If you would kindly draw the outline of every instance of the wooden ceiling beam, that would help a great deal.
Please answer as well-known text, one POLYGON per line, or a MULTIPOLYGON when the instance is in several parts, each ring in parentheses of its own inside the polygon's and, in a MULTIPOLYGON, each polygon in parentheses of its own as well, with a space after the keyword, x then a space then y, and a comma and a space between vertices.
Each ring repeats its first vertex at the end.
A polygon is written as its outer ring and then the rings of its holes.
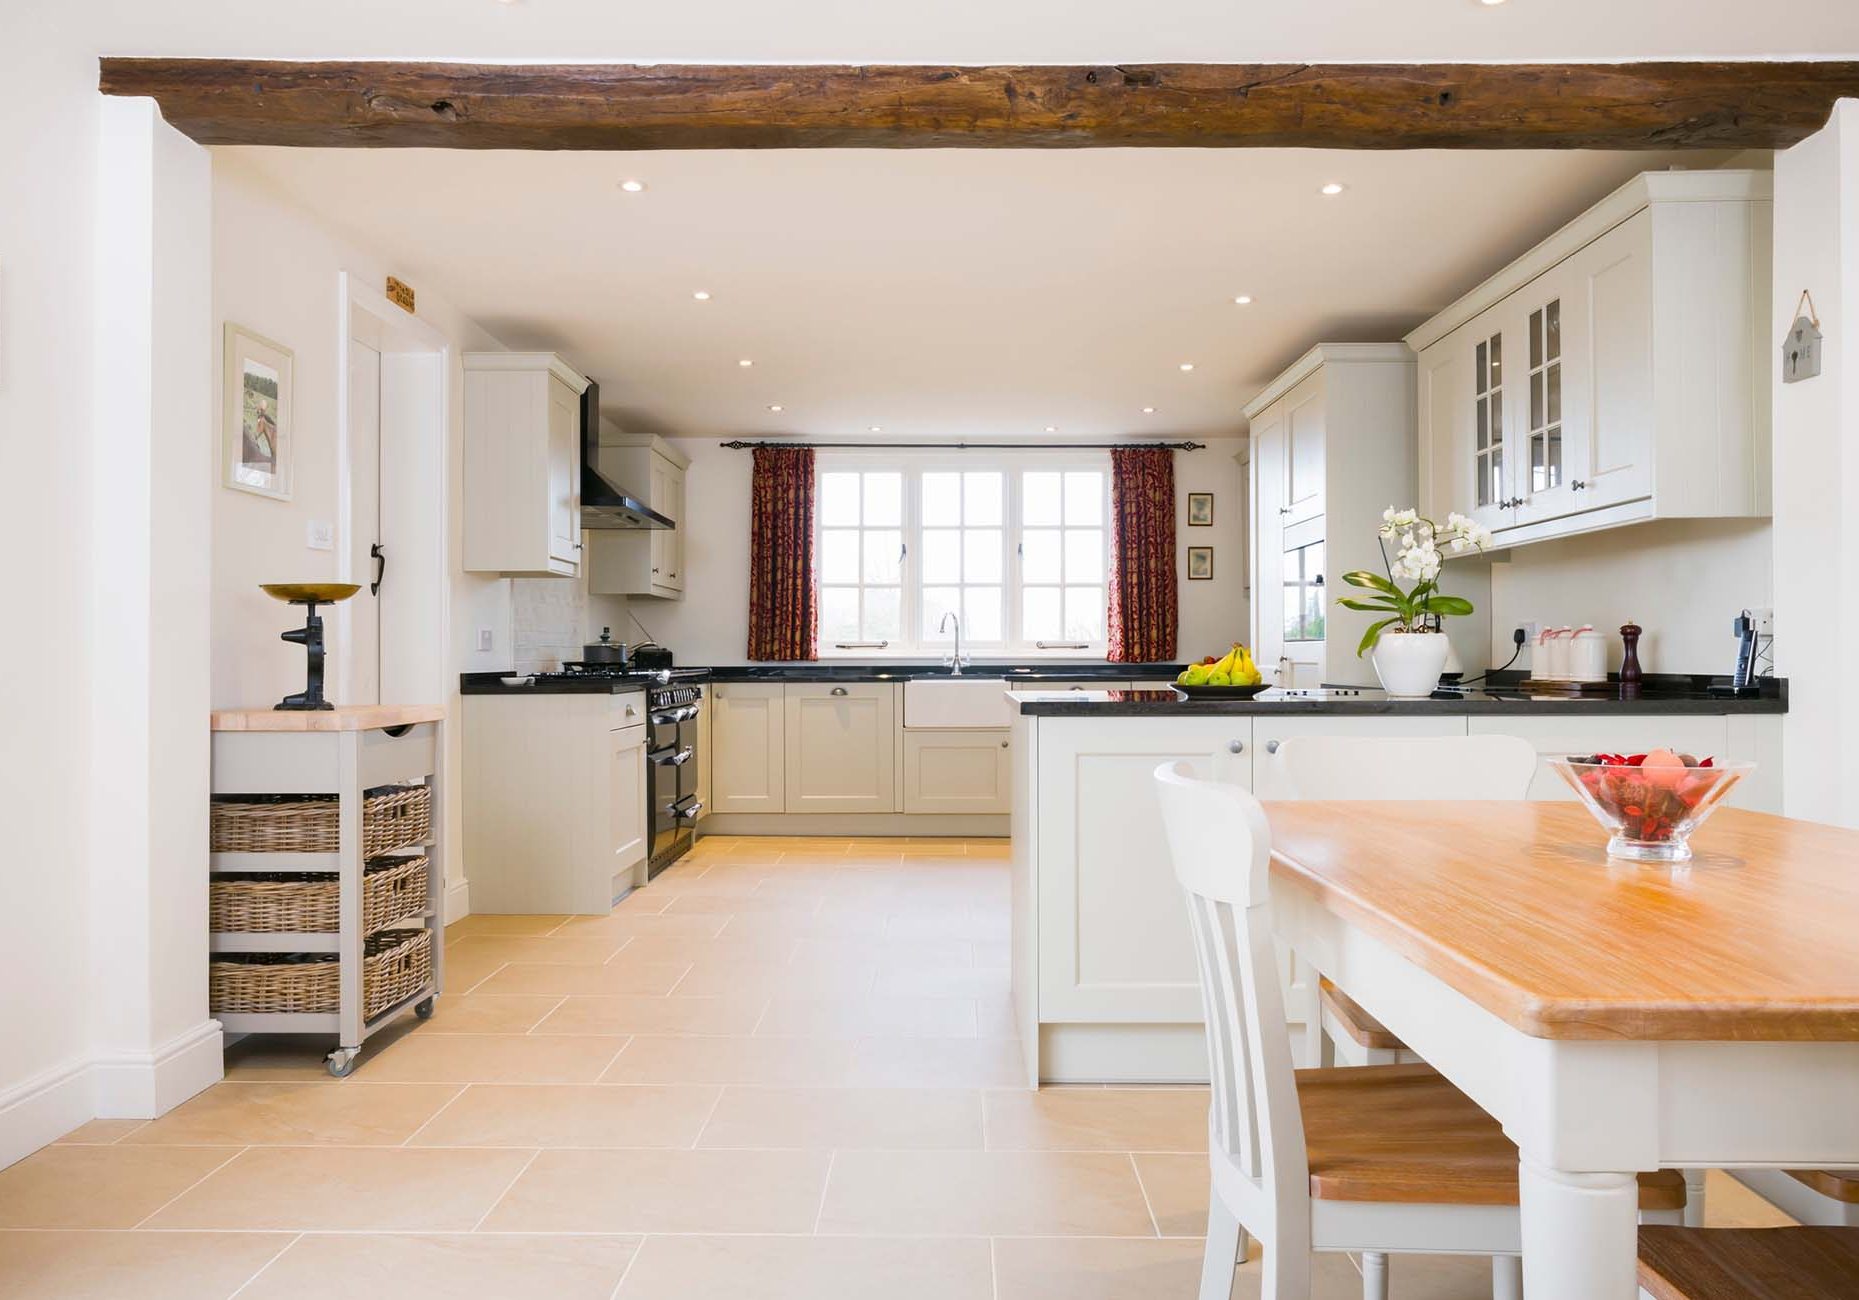
POLYGON ((1643 149, 1785 147, 1823 126, 1837 97, 1859 95, 1859 62, 1717 62, 1451 65, 1303 64, 976 67, 898 66, 510 65, 394 62, 305 62, 111 57, 100 60, 103 93, 155 98, 168 122, 202 144, 606 150, 757 148, 1197 147, 1643 149))

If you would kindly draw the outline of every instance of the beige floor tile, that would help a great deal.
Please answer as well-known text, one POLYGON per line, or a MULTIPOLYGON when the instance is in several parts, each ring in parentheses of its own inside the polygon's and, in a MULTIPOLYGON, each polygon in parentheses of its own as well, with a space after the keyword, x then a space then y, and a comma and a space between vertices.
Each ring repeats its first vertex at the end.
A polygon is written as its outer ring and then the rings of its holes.
POLYGON ((884 933, 889 937, 897 939, 956 939, 969 940, 1001 938, 991 920, 966 904, 950 906, 925 906, 908 910, 894 910, 886 917, 884 933))
POLYGON ((554 995, 498 995, 472 994, 459 996, 443 995, 435 1002, 435 1015, 423 1027, 424 1033, 525 1033, 534 1028, 562 999, 554 995))
POLYGON ((602 1083, 639 1084, 722 1084, 811 1087, 839 1087, 849 1081, 854 1043, 845 1040, 636 1036, 630 1040, 601 1078, 602 1083))
POLYGON ((93 1145, 110 1145, 129 1135, 149 1121, 139 1119, 95 1119, 87 1122, 58 1139, 58 1144, 93 1145))
POLYGON ((1760 1228, 1786 1226, 1795 1222, 1791 1217, 1726 1173, 1712 1169, 1707 1173, 1705 1197, 1706 1227, 1760 1228))
POLYGON ((1011 1236, 1048 1235, 1149 1236, 1155 1231, 1127 1155, 1029 1152, 886 1152, 838 1151, 820 1225, 823 1233, 1011 1236))
POLYGON ((870 1038, 860 1041, 855 1048, 849 1082, 871 1087, 904 1087, 919 1086, 993 1088, 1024 1086, 1027 1071, 1019 1043, 1005 1039, 870 1038))
POLYGON ((614 1300, 861 1300, 993 1300, 988 1242, 977 1240, 897 1240, 817 1237, 735 1237, 654 1237, 647 1240, 614 1300))
POLYGON ((522 1085, 494 1084, 473 1086, 414 1136, 410 1146, 439 1146, 541 1148, 546 1147, 691 1147, 718 1099, 718 1089, 702 1087, 631 1087, 604 1085, 522 1085))
POLYGON ((974 944, 965 940, 893 940, 878 935, 861 938, 811 938, 800 940, 794 958, 800 962, 823 963, 835 961, 848 965, 874 963, 882 969, 972 969, 974 965, 974 944))
POLYGON ((304 1297, 377 1295, 398 1300, 451 1300, 532 1296, 556 1300, 608 1300, 638 1249, 636 1237, 594 1236, 561 1237, 505 1235, 360 1235, 312 1234, 300 1239, 241 1294, 239 1300, 300 1300, 304 1297))
POLYGON ((742 996, 578 996, 566 998, 534 1031, 537 1035, 723 1035, 746 1036, 753 1032, 767 1005, 768 998, 754 994, 742 996))
POLYGON ((783 996, 772 999, 755 1031, 758 1036, 831 1038, 906 1037, 962 1038, 976 1036, 978 1027, 975 1003, 971 999, 879 997, 796 998, 783 996))
POLYGON ((812 914, 820 905, 818 900, 803 902, 777 897, 757 897, 753 892, 740 896, 721 896, 697 892, 685 892, 678 895, 667 908, 665 914, 756 914, 773 917, 802 918, 812 914))
MULTIPOLYGON (((230 1080, 274 1081, 291 1080, 307 1081, 326 1080, 332 1082, 324 1062, 333 1045, 328 1035, 249 1035, 228 1045, 225 1050, 225 1079, 230 1080)), ((370 1042, 361 1057, 364 1061, 377 1051, 383 1034, 370 1042)))
POLYGON ((132 1228, 236 1154, 221 1147, 60 1146, 54 1144, 0 1171, 0 1228, 132 1228))
POLYGON ((461 961, 541 962, 555 964, 602 965, 622 946, 620 941, 597 935, 574 935, 551 937, 493 935, 489 936, 469 936, 448 947, 446 955, 448 964, 455 959, 461 961))
POLYGON ((464 941, 456 945, 448 944, 444 956, 444 983, 447 996, 469 994, 506 964, 505 959, 487 953, 474 953, 467 949, 463 951, 464 941))
POLYGON ((398 1145, 458 1095, 460 1087, 448 1084, 383 1083, 357 1077, 345 1081, 301 1082, 221 1082, 130 1135, 125 1144, 223 1146, 398 1145))
POLYGON ((821 905, 820 911, 809 914, 785 914, 744 913, 729 917, 722 931, 723 937, 757 934, 800 939, 819 938, 862 938, 881 932, 889 910, 882 906, 875 908, 859 905, 838 905, 830 902, 821 905))
POLYGON ((0 1298, 11 1300, 220 1300, 231 1296, 293 1240, 292 1234, 22 1231, 0 1233, 0 1298))
POLYGON ((355 1078, 378 1082, 473 1083, 591 1083, 597 1079, 626 1041, 615 1037, 575 1037, 551 1035, 414 1035, 410 1035, 359 1066, 355 1078))
POLYGON ((689 971, 689 963, 636 962, 625 958, 623 951, 610 962, 601 966, 519 963, 507 964, 474 991, 483 994, 619 995, 624 994, 664 995, 670 991, 689 971))
POLYGON ((820 1088, 816 1089, 730 1087, 725 1090, 697 1145, 704 1148, 917 1149, 977 1149, 981 1146, 980 1097, 972 1090, 820 1088))
POLYGON ((932 968, 882 967, 878 970, 874 992, 887 995, 925 997, 958 997, 977 998, 1002 996, 1010 991, 1010 978, 1007 970, 999 968, 932 968))
POLYGON ((751 962, 785 963, 794 957, 801 941, 793 937, 765 934, 726 934, 712 938, 692 936, 636 936, 627 940, 623 951, 629 961, 660 962, 666 963, 751 962))
POLYGON ((771 990, 791 996, 857 995, 870 991, 878 968, 873 964, 854 964, 831 961, 812 963, 749 962, 720 960, 693 961, 687 974, 673 989, 674 996, 739 994, 747 990, 771 990))
POLYGON ((1023 1089, 992 1091, 985 1096, 987 1145, 990 1150, 1073 1150, 1183 1152, 1197 1153, 1206 1151, 1208 1094, 1200 1089, 1049 1089, 1033 1092, 1023 1089))
POLYGON ((555 931, 571 918, 566 915, 531 915, 474 913, 446 927, 447 942, 473 936, 543 936, 555 931))
POLYGON ((1161 1235, 1202 1237, 1205 1232, 1210 1180, 1208 1160, 1205 1155, 1142 1153, 1133 1158, 1161 1235))
POLYGON ((147 1225, 153 1228, 284 1229, 315 1231, 445 1232, 470 1230, 534 1155, 525 1151, 388 1148, 250 1148, 155 1215, 147 1225))
POLYGON ((562 1151, 543 1151, 504 1196, 482 1227, 487 1231, 730 1233, 806 1233, 812 1231, 830 1154, 807 1151, 562 1151))
POLYGON ((1127 1238, 1004 1238, 994 1241, 994 1263, 998 1285, 997 1300, 1147 1300, 1151 1297, 1195 1297, 1198 1288, 1203 1245, 1197 1241, 1127 1238))
MULTIPOLYGON (((616 910, 611 916, 600 918, 579 918, 564 926, 563 935, 576 937, 595 936, 612 939, 617 943, 636 937, 660 937, 715 938, 728 922, 727 916, 706 914, 666 914, 661 911, 616 910)), ((668 905, 670 896, 661 901, 668 905)))

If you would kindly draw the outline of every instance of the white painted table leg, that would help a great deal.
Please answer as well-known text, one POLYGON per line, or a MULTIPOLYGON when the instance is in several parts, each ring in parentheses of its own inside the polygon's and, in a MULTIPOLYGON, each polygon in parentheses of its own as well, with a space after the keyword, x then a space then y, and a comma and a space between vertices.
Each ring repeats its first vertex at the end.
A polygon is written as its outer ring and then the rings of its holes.
POLYGON ((1636 1276, 1638 1187, 1633 1173, 1574 1173, 1548 1168, 1526 1157, 1520 1161, 1521 1223, 1525 1293, 1532 1300, 1638 1300, 1636 1276))

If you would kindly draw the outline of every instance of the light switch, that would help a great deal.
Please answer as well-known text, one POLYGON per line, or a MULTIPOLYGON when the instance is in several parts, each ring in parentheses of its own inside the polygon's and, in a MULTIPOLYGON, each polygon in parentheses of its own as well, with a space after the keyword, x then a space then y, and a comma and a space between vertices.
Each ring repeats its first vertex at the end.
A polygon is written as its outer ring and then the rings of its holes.
POLYGON ((493 648, 493 628, 478 628, 477 633, 477 651, 482 652, 490 652, 493 648))
POLYGON ((333 524, 327 521, 310 520, 306 526, 306 547, 312 550, 329 551, 334 549, 334 535, 333 524))

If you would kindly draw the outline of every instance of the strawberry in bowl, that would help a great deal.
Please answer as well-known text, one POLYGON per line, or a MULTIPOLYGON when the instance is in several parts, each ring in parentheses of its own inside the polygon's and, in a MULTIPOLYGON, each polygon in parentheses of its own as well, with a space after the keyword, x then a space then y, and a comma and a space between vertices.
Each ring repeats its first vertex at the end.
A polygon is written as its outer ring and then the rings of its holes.
POLYGON ((1598 821, 1612 834, 1607 848, 1610 856, 1642 862, 1681 862, 1692 857, 1687 841, 1736 782, 1753 769, 1754 763, 1723 764, 1665 748, 1634 754, 1599 753, 1553 757, 1549 765, 1568 782, 1598 821))

